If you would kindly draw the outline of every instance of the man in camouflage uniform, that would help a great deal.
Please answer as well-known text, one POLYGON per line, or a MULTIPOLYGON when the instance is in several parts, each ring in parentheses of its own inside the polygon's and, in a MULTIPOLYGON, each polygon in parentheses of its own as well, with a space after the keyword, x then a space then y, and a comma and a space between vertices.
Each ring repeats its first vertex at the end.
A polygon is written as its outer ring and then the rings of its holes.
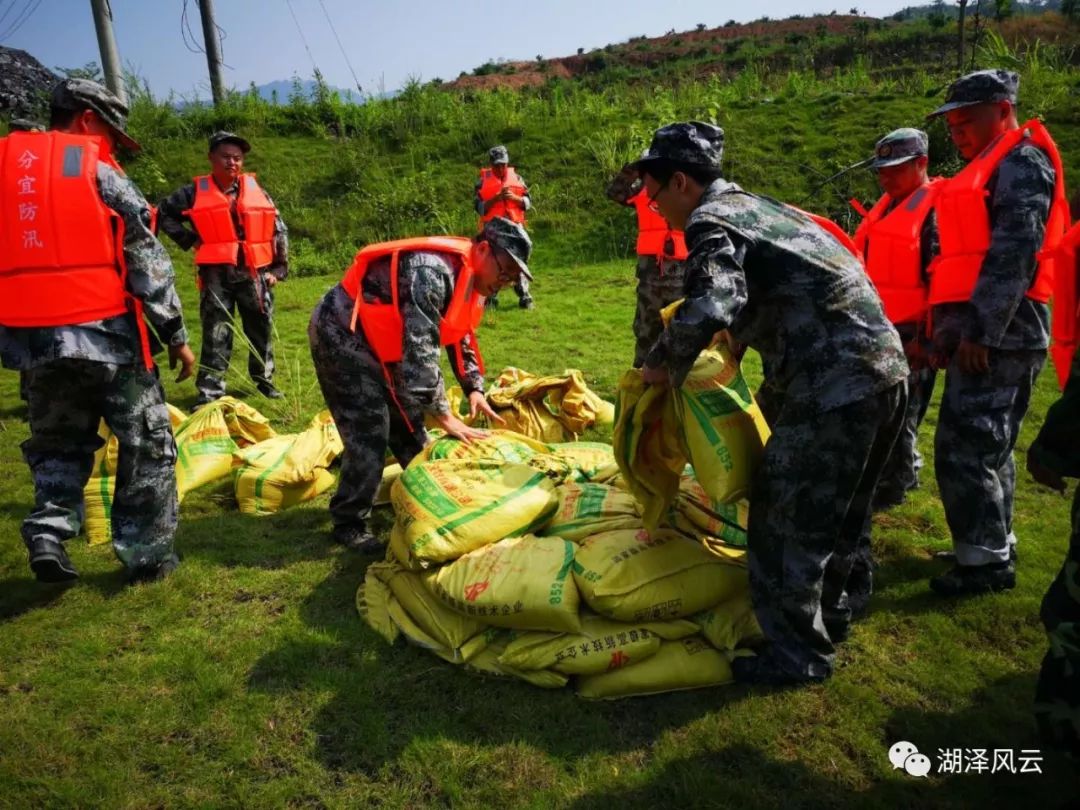
MULTIPOLYGON (((675 251, 674 236, 669 228, 663 252, 657 253, 638 253, 636 272, 637 279, 635 316, 633 322, 633 331, 635 338, 635 353, 633 367, 638 369, 643 365, 646 355, 662 332, 663 326, 660 314, 662 309, 682 297, 685 275, 684 262, 671 257, 675 251)), ((633 207, 638 196, 644 194, 638 172, 630 167, 625 167, 608 185, 607 194, 610 199, 622 205, 633 207)), ((638 227, 642 224, 639 215, 638 227)))
POLYGON ((846 590, 857 550, 868 541, 873 491, 903 420, 908 369, 902 345, 858 259, 803 213, 773 200, 747 192, 720 177, 723 130, 708 124, 692 122, 669 125, 658 130, 645 157, 637 163, 648 193, 672 227, 685 230, 689 254, 686 264, 686 301, 647 355, 643 373, 646 383, 680 385, 696 359, 718 331, 728 329, 733 339, 757 350, 778 405, 771 435, 751 489, 748 552, 752 596, 756 615, 769 643, 757 655, 733 661, 736 678, 743 682, 792 683, 820 680, 831 674, 835 643, 846 637, 853 608, 846 590))
MULTIPOLYGON (((239 249, 236 264, 202 264, 197 267, 200 291, 200 317, 202 329, 202 345, 196 386, 199 392, 196 408, 226 395, 225 375, 228 369, 233 345, 233 311, 238 311, 243 333, 249 344, 248 373, 260 393, 273 400, 284 396, 273 384, 274 358, 272 342, 273 332, 274 286, 288 276, 288 242, 286 226, 279 213, 274 221, 273 263, 254 275, 246 264, 244 251, 239 249)), ((233 224, 240 241, 244 238, 243 226, 236 209, 240 190, 239 180, 245 156, 251 149, 249 142, 234 133, 219 131, 209 138, 209 157, 215 178, 225 177, 218 185, 231 202, 233 224)), ((184 250, 199 247, 200 239, 187 212, 194 206, 196 197, 195 183, 188 183, 159 203, 158 228, 184 250)))
MULTIPOLYGON (((1035 715, 1040 732, 1048 745, 1071 752, 1073 756, 1080 757, 1080 486, 1074 492, 1072 508, 1072 531, 1069 546, 1062 568, 1043 598, 1041 616, 1049 636, 1050 648, 1043 661, 1035 696, 1035 715)), ((1062 397, 1050 408, 1043 426, 1028 452, 1027 467, 1035 480, 1062 493, 1067 489, 1063 477, 1080 478, 1080 352, 1074 356, 1069 379, 1062 397)))
MULTIPOLYGON (((911 368, 908 383, 908 405, 902 429, 881 477, 874 503, 875 509, 886 509, 903 503, 907 492, 919 486, 919 473, 924 463, 917 447, 918 431, 930 404, 936 379, 936 371, 929 364, 925 322, 921 320, 895 324, 903 343, 911 368)), ((902 128, 891 132, 878 141, 870 167, 877 172, 879 183, 893 201, 886 214, 905 202, 910 195, 928 183, 928 139, 925 132, 911 128, 902 128)), ((932 209, 923 221, 919 238, 920 262, 925 284, 928 279, 927 271, 937 251, 938 236, 935 217, 932 209)), ((864 249, 867 258, 874 245, 870 239, 864 249)))
MULTIPOLYGON (((474 186, 474 207, 483 224, 490 215, 490 209, 501 201, 506 201, 508 205, 517 205, 523 213, 532 209, 531 196, 523 178, 518 177, 525 188, 525 193, 519 196, 508 188, 503 188, 500 193, 488 199, 482 198, 483 174, 474 186)), ((489 150, 490 171, 501 177, 507 171, 509 164, 509 156, 507 148, 503 145, 496 145, 489 150)), ((529 279, 523 274, 514 287, 519 300, 519 308, 530 309, 534 308, 534 302, 530 292, 529 279)), ((498 297, 496 293, 488 299, 487 306, 498 307, 498 297)))
MULTIPOLYGON (((389 366, 390 381, 359 325, 351 330, 355 301, 341 283, 328 292, 314 310, 308 331, 313 360, 320 387, 345 445, 338 488, 330 503, 334 541, 363 553, 378 551, 385 544, 368 529, 368 520, 382 474, 387 446, 404 469, 428 442, 423 421, 429 414, 446 433, 467 441, 485 434, 465 425, 449 408, 440 367, 440 325, 449 306, 460 267, 454 258, 445 254, 419 251, 402 254, 399 261, 398 288, 403 320, 403 352, 401 361, 389 366)), ((527 274, 531 243, 523 227, 498 216, 486 222, 473 250, 476 290, 487 296, 527 274)), ((503 421, 488 405, 483 392, 484 384, 472 342, 467 338, 447 348, 453 370, 469 402, 472 417, 482 412, 493 421, 503 421)), ((387 256, 369 266, 361 292, 369 302, 391 303, 391 262, 387 256)))
MULTIPOLYGON (((970 301, 934 306, 932 313, 935 364, 947 370, 935 441, 935 469, 955 551, 955 565, 949 572, 931 579, 930 586, 938 595, 952 596, 1008 589, 1015 587, 1015 536, 1012 530, 1015 465, 1012 452, 1049 342, 1049 311, 1047 305, 1026 297, 1035 275, 1055 185, 1055 173, 1048 156, 1026 139, 1013 149, 995 169, 986 186, 991 239, 970 301)), ((1005 131, 1017 129, 1015 110, 1018 75, 1000 69, 969 74, 950 85, 945 103, 931 115, 945 115, 951 136, 965 159, 972 160, 1005 131)))
MULTIPOLYGON (((79 576, 67 555, 63 543, 80 533, 83 509, 83 491, 92 469, 94 453, 103 444, 97 432, 102 418, 120 440, 115 495, 111 518, 114 550, 134 581, 163 578, 178 566, 172 543, 177 521, 176 448, 157 370, 145 367, 137 315, 130 313, 98 320, 54 327, 0 327, 0 354, 4 367, 18 369, 26 375, 31 436, 21 445, 35 485, 35 508, 21 527, 32 570, 42 582, 63 582, 79 576)), ((115 95, 93 81, 68 79, 58 84, 52 93, 50 129, 76 135, 95 135, 102 139, 102 159, 96 166, 97 191, 102 202, 121 219, 127 291, 141 304, 141 311, 158 340, 167 345, 171 368, 181 362, 180 381, 192 375, 195 359, 186 342, 186 332, 169 256, 149 230, 149 210, 145 199, 110 157, 115 144, 138 150, 138 145, 124 131, 127 108, 115 95)), ((17 178, 3 177, 3 183, 14 183, 17 178)))

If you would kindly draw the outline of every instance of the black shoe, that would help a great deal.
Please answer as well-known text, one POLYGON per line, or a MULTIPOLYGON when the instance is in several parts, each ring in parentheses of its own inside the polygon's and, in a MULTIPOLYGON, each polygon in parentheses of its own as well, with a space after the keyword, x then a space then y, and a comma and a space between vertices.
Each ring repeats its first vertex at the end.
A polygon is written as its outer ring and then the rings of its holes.
POLYGON ((29 564, 39 582, 50 583, 57 583, 73 581, 78 578, 79 574, 71 562, 63 546, 59 541, 46 537, 34 537, 28 545, 29 564))
POLYGON ((171 554, 156 566, 139 567, 132 570, 129 574, 128 581, 129 585, 162 581, 171 575, 179 567, 180 559, 177 554, 171 554))
POLYGON ((339 544, 350 550, 363 554, 381 553, 385 548, 386 544, 364 527, 336 526, 333 531, 332 535, 334 542, 339 544))
POLYGON ((285 395, 270 382, 266 381, 257 384, 258 391, 264 396, 270 399, 283 399, 285 395))
POLYGON ((906 492, 894 490, 879 490, 875 494, 872 503, 872 509, 874 513, 888 510, 903 504, 906 498, 906 492))
MULTIPOLYGON (((935 552, 933 555, 934 559, 955 564, 956 562, 956 555, 954 551, 949 550, 935 552)), ((1009 552, 1009 561, 1015 565, 1018 561, 1018 557, 1016 545, 1010 545, 1009 552)))
POLYGON ((845 642, 849 637, 851 628, 850 623, 844 622, 825 622, 825 626, 831 641, 835 645, 845 642))
POLYGON ((530 310, 534 309, 534 301, 530 298, 525 299, 519 299, 519 309, 530 310))
POLYGON ((216 401, 223 397, 217 396, 209 396, 200 394, 192 406, 192 412, 197 410, 216 401))
POLYGON ((957 564, 945 574, 931 578, 929 583, 932 591, 941 596, 951 597, 990 593, 1013 589, 1016 585, 1015 568, 1011 562, 977 566, 965 566, 957 564))
POLYGON ((486 299, 485 304, 485 308, 498 308, 499 304, 498 300, 496 296, 491 296, 486 299))
POLYGON ((750 656, 740 656, 731 660, 731 667, 736 683, 776 686, 801 685, 820 682, 825 678, 805 675, 797 675, 778 665, 766 646, 759 654, 750 656))

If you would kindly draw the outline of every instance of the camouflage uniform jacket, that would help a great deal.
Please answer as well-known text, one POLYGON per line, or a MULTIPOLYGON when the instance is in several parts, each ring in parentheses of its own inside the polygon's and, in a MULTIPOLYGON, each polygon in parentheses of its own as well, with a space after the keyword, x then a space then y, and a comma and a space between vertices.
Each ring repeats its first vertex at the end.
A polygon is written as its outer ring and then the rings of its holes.
MULTIPOLYGON (((127 289, 140 301, 153 338, 155 333, 161 344, 176 346, 188 342, 180 300, 175 288, 173 268, 167 252, 149 229, 150 214, 147 202, 132 181, 121 172, 100 161, 97 170, 97 186, 103 202, 121 216, 124 224, 123 253, 127 268, 127 289)), ((141 353, 137 328, 133 315, 126 314, 105 319, 63 327, 9 328, 0 326, 0 358, 6 368, 27 370, 58 359, 81 359, 117 365, 137 363, 141 353)))
MULTIPOLYGON (((160 202, 159 209, 159 230, 167 235, 185 251, 191 249, 199 238, 189 218, 182 213, 194 205, 196 193, 194 181, 182 187, 160 202)), ((273 247, 274 261, 263 271, 271 273, 279 280, 285 280, 288 274, 288 243, 287 228, 279 212, 275 218, 273 247)), ((250 279, 251 275, 245 264, 243 251, 238 251, 238 265, 204 265, 199 268, 200 272, 219 271, 223 273, 226 281, 237 282, 250 279)), ((236 210, 236 204, 239 193, 239 183, 235 182, 223 192, 230 199, 234 226, 240 239, 244 239, 243 228, 236 210)), ((267 198, 274 202, 263 187, 267 198)))
POLYGON ((1049 308, 1028 298, 1026 294, 1034 279, 1037 263, 1036 257, 1042 245, 1055 183, 1055 173, 1046 154, 1029 142, 1022 142, 1003 159, 992 175, 987 187, 992 242, 983 261, 978 281, 970 302, 936 306, 933 313, 934 341, 939 350, 952 352, 962 338, 990 347, 1017 350, 1044 350, 1049 344, 1049 308))
MULTIPOLYGON (((440 325, 451 299, 458 270, 452 258, 428 252, 416 252, 403 255, 399 263, 399 298, 403 319, 404 344, 402 360, 393 367, 395 394, 406 412, 411 413, 422 411, 435 415, 443 414, 449 411, 440 364, 440 325)), ((475 391, 483 391, 484 382, 471 340, 467 337, 458 344, 446 347, 456 377, 459 353, 465 373, 457 378, 466 396, 475 391)), ((363 279, 362 293, 368 302, 391 303, 389 257, 374 262, 363 279)), ((351 322, 354 302, 340 285, 333 307, 335 318, 347 328, 351 322)), ((363 339, 359 324, 356 334, 363 339)))
POLYGON ((804 215, 772 199, 751 194, 722 179, 709 185, 685 228, 689 254, 686 263, 685 303, 647 356, 646 366, 666 367, 675 385, 681 384, 697 356, 718 330, 729 329, 737 340, 757 350, 762 357, 766 384, 785 400, 823 412, 838 408, 889 388, 907 377, 909 370, 897 332, 884 316, 882 305, 859 261, 804 215))

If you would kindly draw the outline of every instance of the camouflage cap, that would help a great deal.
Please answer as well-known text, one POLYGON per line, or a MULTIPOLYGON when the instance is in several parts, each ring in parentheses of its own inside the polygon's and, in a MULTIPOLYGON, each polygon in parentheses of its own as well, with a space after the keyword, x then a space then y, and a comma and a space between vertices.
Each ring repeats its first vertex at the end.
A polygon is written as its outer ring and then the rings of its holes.
POLYGON ((133 151, 141 150, 140 145, 125 132, 128 107, 122 100, 101 84, 85 79, 72 79, 68 78, 57 83, 52 90, 50 105, 54 109, 78 112, 89 109, 96 113, 113 131, 122 145, 133 151))
POLYGON ((491 164, 509 164, 509 156, 507 148, 503 145, 496 145, 489 150, 489 159, 491 164))
POLYGON ((12 118, 9 123, 9 132, 23 131, 40 132, 46 129, 43 125, 35 121, 23 118, 12 118))
POLYGON ((226 143, 230 143, 239 147, 245 155, 252 149, 250 143, 245 139, 240 136, 228 131, 218 131, 210 136, 208 143, 210 153, 219 146, 226 143))
POLYGON ((1019 76, 1014 72, 1001 69, 991 69, 972 72, 954 81, 949 87, 946 93, 945 103, 927 116, 929 118, 935 117, 955 109, 980 104, 1008 101, 1015 106, 1017 102, 1019 76))
POLYGON ((655 132, 649 148, 638 161, 631 165, 640 169, 645 167, 649 162, 662 159, 693 165, 720 169, 724 144, 724 131, 719 127, 701 122, 692 121, 672 124, 662 127, 655 132))
POLYGON ((502 250, 511 256, 524 276, 531 280, 532 275, 527 265, 532 249, 532 242, 523 226, 503 217, 493 217, 484 224, 481 237, 491 245, 502 250))
POLYGON ((916 158, 928 155, 928 137, 926 133, 914 128, 900 128, 889 133, 878 141, 875 147, 875 154, 870 164, 871 168, 878 169, 897 165, 916 158))

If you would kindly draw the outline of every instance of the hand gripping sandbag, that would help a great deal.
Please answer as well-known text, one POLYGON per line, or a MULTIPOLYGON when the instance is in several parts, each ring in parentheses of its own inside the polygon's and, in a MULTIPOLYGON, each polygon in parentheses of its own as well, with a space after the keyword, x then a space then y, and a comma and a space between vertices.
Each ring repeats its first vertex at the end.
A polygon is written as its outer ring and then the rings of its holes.
POLYGON ((656 653, 642 662, 605 673, 580 677, 577 682, 577 695, 588 699, 610 699, 730 684, 734 680, 728 658, 697 635, 682 640, 662 643, 656 653))
POLYGON ((560 537, 564 539, 579 542, 594 534, 614 530, 643 528, 636 499, 629 493, 608 485, 585 483, 567 483, 557 487, 558 507, 547 524, 540 530, 540 534, 560 537))
POLYGON ((662 529, 655 531, 614 531, 595 535, 582 541, 576 553, 574 575, 582 598, 595 612, 620 621, 650 621, 686 617, 731 598, 748 590, 748 574, 742 563, 743 553, 731 550, 729 557, 716 556, 698 542, 673 530, 662 529))
POLYGON ((422 581, 440 601, 458 613, 491 625, 519 629, 576 632, 580 630, 579 595, 573 576, 575 544, 561 538, 527 535, 503 540, 468 553, 455 561, 422 575, 422 581))
POLYGON ((470 460, 447 459, 410 464, 392 488, 391 499, 403 532, 404 545, 410 558, 428 564, 444 562, 507 537, 519 536, 534 530, 546 522, 557 507, 556 486, 542 473, 526 465, 508 464, 486 459, 470 460))
POLYGON ((587 612, 582 612, 580 633, 529 632, 520 634, 507 644, 499 659, 500 663, 521 670, 552 669, 569 675, 596 674, 640 662, 656 652, 665 638, 680 638, 698 633, 699 629, 695 623, 685 620, 651 623, 626 623, 618 622, 587 612))

